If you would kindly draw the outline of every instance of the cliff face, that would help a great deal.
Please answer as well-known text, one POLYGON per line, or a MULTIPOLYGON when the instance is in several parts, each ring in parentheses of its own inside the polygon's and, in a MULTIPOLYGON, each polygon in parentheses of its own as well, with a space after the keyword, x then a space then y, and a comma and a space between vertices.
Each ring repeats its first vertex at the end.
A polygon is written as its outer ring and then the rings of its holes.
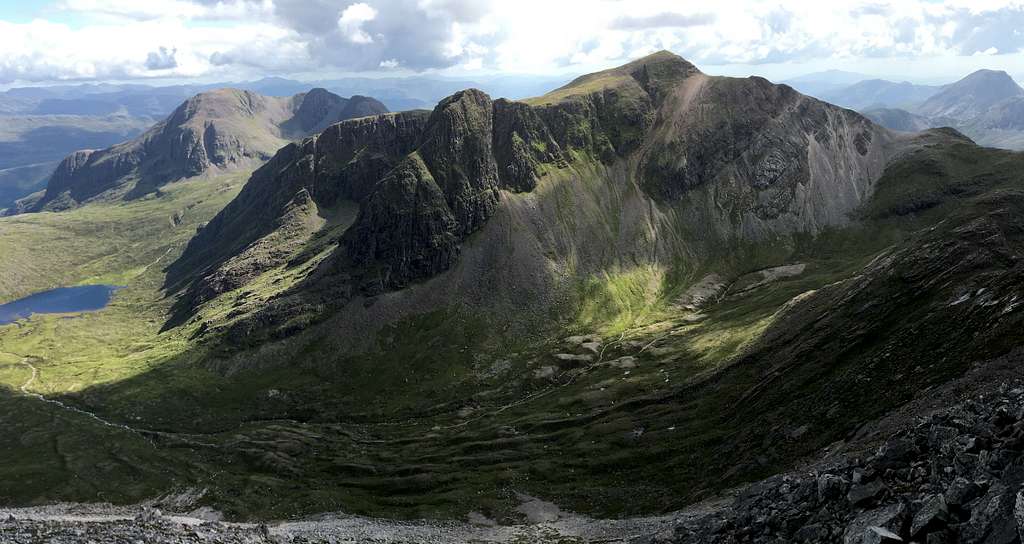
POLYGON ((199 175, 212 169, 228 169, 254 165, 267 160, 290 139, 304 137, 335 122, 368 112, 377 113, 387 110, 377 102, 364 97, 348 100, 319 89, 289 98, 266 97, 249 91, 223 89, 200 94, 186 101, 167 118, 136 139, 99 151, 79 151, 66 158, 54 173, 43 196, 30 211, 66 209, 102 195, 132 197, 147 193, 167 182, 199 175))
MULTIPOLYGON (((179 319, 189 314, 197 304, 242 285, 262 273, 298 257, 295 252, 325 225, 327 212, 345 203, 358 211, 334 237, 334 244, 295 293, 325 293, 334 306, 358 295, 372 296, 439 275, 457 265, 466 238, 484 228, 497 213, 515 213, 514 194, 546 199, 545 178, 579 198, 577 212, 547 209, 529 223, 509 227, 537 238, 516 266, 533 268, 532 276, 565 264, 562 256, 545 265, 540 254, 566 253, 583 260, 610 264, 618 259, 666 261, 713 252, 717 246, 809 233, 850 221, 849 213, 868 197, 888 158, 899 146, 888 132, 855 113, 831 106, 759 78, 738 79, 709 77, 676 55, 660 53, 615 69, 585 76, 542 97, 520 102, 492 99, 478 90, 462 91, 442 101, 432 112, 410 112, 348 121, 282 151, 250 180, 240 196, 196 237, 170 271, 168 286, 187 289, 179 319), (592 206, 620 216, 616 223, 641 222, 614 236, 622 250, 587 247, 591 234, 577 230, 592 206), (598 203, 596 192, 579 192, 594 180, 626 201, 598 203), (581 174, 591 179, 587 183, 566 180, 581 174)), ((503 244, 491 253, 514 251, 503 244)))

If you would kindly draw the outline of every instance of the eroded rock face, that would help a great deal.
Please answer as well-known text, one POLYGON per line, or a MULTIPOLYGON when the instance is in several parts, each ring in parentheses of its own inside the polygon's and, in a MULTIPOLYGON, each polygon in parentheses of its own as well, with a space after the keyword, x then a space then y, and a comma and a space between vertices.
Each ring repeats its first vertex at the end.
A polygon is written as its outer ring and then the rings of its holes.
POLYGON ((463 221, 488 213, 489 202, 478 199, 467 202, 459 200, 462 217, 457 216, 447 201, 445 194, 418 153, 413 153, 389 173, 362 207, 360 218, 345 241, 350 261, 355 268, 383 267, 381 274, 368 289, 383 285, 402 286, 415 279, 431 275, 448 268, 457 259, 459 235, 467 228, 463 221))

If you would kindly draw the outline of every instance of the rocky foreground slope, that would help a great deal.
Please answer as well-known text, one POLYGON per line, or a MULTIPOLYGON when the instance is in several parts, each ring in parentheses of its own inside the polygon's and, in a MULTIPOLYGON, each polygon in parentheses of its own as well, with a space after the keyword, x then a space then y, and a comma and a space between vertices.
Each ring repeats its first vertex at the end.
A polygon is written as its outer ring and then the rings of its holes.
POLYGON ((268 97, 248 91, 223 89, 199 94, 184 102, 167 118, 136 138, 103 150, 84 150, 73 153, 64 159, 53 173, 44 193, 21 203, 18 211, 54 211, 69 208, 103 195, 137 197, 153 192, 162 184, 179 179, 196 176, 212 169, 220 170, 256 166, 269 158, 291 140, 299 139, 322 130, 334 122, 388 111, 382 104, 369 97, 343 98, 319 88, 287 98, 268 97))

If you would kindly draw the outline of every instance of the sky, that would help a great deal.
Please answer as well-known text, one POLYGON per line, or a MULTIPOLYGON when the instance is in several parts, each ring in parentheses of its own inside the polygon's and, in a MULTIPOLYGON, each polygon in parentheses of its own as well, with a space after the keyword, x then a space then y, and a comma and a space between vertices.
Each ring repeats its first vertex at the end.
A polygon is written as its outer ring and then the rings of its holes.
POLYGON ((892 79, 928 83, 951 82, 979 68, 1001 69, 1024 81, 1024 0, 785 1, 739 0, 720 2, 677 0, 207 0, 0 0, 0 86, 107 81, 235 81, 271 76, 313 79, 358 75, 373 77, 418 74, 465 77, 501 74, 579 74, 613 66, 662 49, 673 51, 713 74, 742 76, 756 74, 778 81, 819 70, 839 69, 892 79))

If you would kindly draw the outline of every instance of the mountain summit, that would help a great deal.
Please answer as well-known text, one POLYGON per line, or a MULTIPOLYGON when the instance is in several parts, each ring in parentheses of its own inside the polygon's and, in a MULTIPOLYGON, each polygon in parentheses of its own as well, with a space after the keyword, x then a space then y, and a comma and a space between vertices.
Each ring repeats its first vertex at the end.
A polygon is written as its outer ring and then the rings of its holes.
POLYGON ((220 89, 199 94, 185 101, 168 117, 137 138, 100 151, 78 151, 67 157, 54 172, 44 193, 27 209, 34 211, 66 209, 102 195, 133 198, 150 192, 169 181, 196 176, 211 170, 222 170, 255 166, 268 159, 291 140, 308 136, 337 121, 387 111, 381 103, 366 97, 343 98, 321 89, 284 98, 268 97, 253 92, 233 89, 220 89))
POLYGON ((1018 99, 1024 97, 1024 90, 1005 71, 979 70, 948 86, 927 100, 917 109, 916 113, 935 118, 949 118, 962 121, 972 119, 981 115, 1000 102, 1011 99, 1018 99))

